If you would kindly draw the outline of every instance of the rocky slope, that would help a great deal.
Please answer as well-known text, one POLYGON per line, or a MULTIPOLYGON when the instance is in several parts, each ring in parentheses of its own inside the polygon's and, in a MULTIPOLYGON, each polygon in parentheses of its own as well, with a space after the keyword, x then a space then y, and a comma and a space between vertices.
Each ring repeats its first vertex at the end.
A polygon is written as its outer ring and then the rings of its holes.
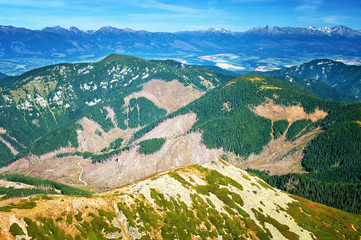
POLYGON ((52 196, 38 196, 21 200, 3 201, 0 208, 0 238, 5 239, 40 239, 44 238, 65 239, 205 239, 215 239, 220 237, 228 239, 332 239, 358 239, 361 233, 360 216, 350 214, 299 198, 273 188, 268 185, 261 179, 221 161, 216 160, 212 163, 200 165, 192 165, 157 174, 143 180, 115 189, 88 197, 52 196))

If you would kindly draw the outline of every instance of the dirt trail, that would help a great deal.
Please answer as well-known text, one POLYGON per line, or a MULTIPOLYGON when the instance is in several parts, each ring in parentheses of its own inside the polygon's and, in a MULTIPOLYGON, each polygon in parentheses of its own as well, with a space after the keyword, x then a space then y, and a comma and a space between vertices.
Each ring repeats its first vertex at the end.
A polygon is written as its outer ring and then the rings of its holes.
POLYGON ((81 168, 81 172, 80 172, 78 180, 84 184, 85 185, 87 185, 87 183, 81 179, 82 175, 84 171, 83 167, 79 164, 83 161, 81 160, 76 164, 81 168))

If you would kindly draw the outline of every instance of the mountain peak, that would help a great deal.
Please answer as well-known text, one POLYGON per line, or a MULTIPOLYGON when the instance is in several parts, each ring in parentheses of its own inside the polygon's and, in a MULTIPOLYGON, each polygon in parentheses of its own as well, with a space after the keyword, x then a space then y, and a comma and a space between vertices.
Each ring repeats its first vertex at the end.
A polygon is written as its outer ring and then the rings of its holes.
POLYGON ((227 29, 223 28, 210 28, 207 30, 205 30, 209 32, 222 33, 230 33, 231 31, 227 29))
POLYGON ((72 26, 67 29, 67 30, 71 32, 78 33, 83 32, 81 30, 76 27, 72 26))
POLYGON ((349 37, 353 37, 359 32, 352 30, 352 29, 342 25, 338 26, 332 28, 332 33, 343 36, 349 37))
POLYGON ((273 29, 273 27, 269 25, 266 25, 265 30, 268 30, 269 31, 273 29))
POLYGON ((107 25, 105 26, 104 26, 97 30, 96 32, 101 33, 112 33, 121 31, 121 29, 107 25))

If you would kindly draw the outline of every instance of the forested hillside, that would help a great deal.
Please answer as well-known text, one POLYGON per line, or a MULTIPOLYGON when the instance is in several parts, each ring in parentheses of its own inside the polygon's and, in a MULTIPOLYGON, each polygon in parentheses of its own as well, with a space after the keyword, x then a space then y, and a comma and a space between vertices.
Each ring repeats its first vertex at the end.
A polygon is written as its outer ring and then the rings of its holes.
MULTIPOLYGON (((203 134, 203 140, 206 145, 213 148, 223 147, 225 150, 233 152, 240 156, 247 157, 252 153, 259 153, 263 148, 271 139, 272 126, 273 124, 270 120, 262 117, 253 112, 252 107, 260 105, 268 99, 272 99, 277 104, 288 106, 300 104, 308 114, 314 112, 316 108, 323 110, 328 110, 340 105, 336 103, 329 103, 318 98, 309 91, 294 83, 288 83, 277 79, 264 77, 257 75, 244 75, 218 88, 211 91, 199 99, 169 116, 171 117, 190 112, 197 113, 198 120, 193 127, 194 130, 202 130, 203 134)), ((138 132, 135 136, 138 137, 151 129, 151 126, 138 132)), ((311 123, 315 126, 316 123, 311 123)))
POLYGON ((275 175, 271 176, 264 172, 248 169, 249 172, 254 173, 260 177, 272 186, 282 190, 305 198, 317 202, 355 214, 361 214, 361 203, 359 200, 361 197, 361 184, 351 183, 343 182, 345 183, 337 183, 315 179, 308 174, 297 174, 275 175))
MULTIPOLYGON (((111 55, 96 63, 60 64, 36 69, 15 77, 7 77, 1 81, 0 116, 0 128, 3 138, 12 139, 17 152, 22 156, 31 150, 34 154, 42 154, 63 147, 69 146, 77 147, 76 132, 80 127, 74 122, 85 116, 99 123, 106 132, 115 127, 113 122, 107 117, 108 113, 104 106, 114 109, 117 126, 122 129, 144 126, 166 114, 165 110, 159 108, 146 98, 132 99, 126 107, 123 98, 134 92, 142 90, 144 84, 153 79, 160 79, 167 81, 177 80, 185 85, 201 91, 206 91, 230 80, 232 77, 218 74, 209 69, 201 68, 182 69, 147 61, 129 56, 111 55)), ((0 159, 1 165, 10 161, 15 153, 8 150, 4 143, 0 142, 1 155, 0 159)))
MULTIPOLYGON (((361 77, 361 66, 351 65, 347 65, 341 62, 334 61, 327 59, 318 59, 296 66, 279 70, 277 70, 265 73, 261 73, 267 76, 281 76, 298 77, 302 78, 311 79, 324 82, 331 87, 337 89, 343 93, 347 95, 356 97, 361 99, 361 85, 360 81, 361 77)), ((320 93, 322 92, 322 90, 311 80, 309 80, 309 87, 320 93)), ((336 94, 341 96, 333 96, 338 98, 332 100, 336 100, 340 97, 343 98, 345 97, 334 91, 331 91, 329 97, 336 94)), ((299 80, 295 79, 295 81, 300 82, 299 80)))
MULTIPOLYGON (((257 75, 244 75, 232 80, 229 76, 220 75, 204 68, 187 67, 172 61, 167 61, 167 66, 127 56, 112 55, 96 64, 57 65, 35 70, 18 77, 10 78, 8 84, 2 91, 3 113, 0 117, 1 130, 0 157, 3 165, 14 159, 15 154, 17 159, 31 153, 39 156, 50 151, 69 146, 79 147, 77 132, 84 130, 77 120, 84 116, 100 125, 102 131, 95 131, 97 135, 105 134, 114 128, 123 129, 134 129, 127 141, 120 136, 115 137, 98 152, 78 151, 62 153, 57 157, 70 156, 90 158, 93 163, 102 162, 114 156, 119 156, 139 145, 139 154, 153 154, 169 143, 168 138, 156 136, 141 142, 135 141, 159 125, 162 121, 190 113, 196 114, 195 122, 181 135, 186 137, 193 132, 202 133, 202 143, 209 148, 223 149, 224 153, 231 153, 245 161, 252 155, 260 155, 270 142, 279 139, 285 142, 293 142, 306 134, 313 134, 312 140, 303 144, 301 165, 309 173, 305 182, 295 193, 323 203, 357 213, 361 212, 360 207, 356 204, 349 208, 338 202, 337 195, 330 194, 325 198, 306 194, 308 187, 322 190, 318 186, 324 186, 334 192, 348 184, 353 184, 346 196, 345 202, 352 202, 361 182, 360 145, 361 104, 344 104, 322 100, 304 87, 294 83, 257 75), (145 83, 151 78, 161 78, 169 81, 177 79, 187 86, 207 92, 203 96, 177 111, 167 115, 167 110, 159 107, 142 95, 129 95, 136 91, 140 91, 145 83), (263 115, 256 109, 262 105, 267 110, 269 104, 286 112, 296 106, 301 114, 295 118, 277 116, 280 112, 272 112, 274 108, 269 108, 263 115), (114 117, 110 117, 110 111, 114 111, 114 117)), ((116 172, 121 165, 117 158, 116 172)), ((316 190, 314 194, 322 194, 316 190)))
MULTIPOLYGON (((328 102, 320 99, 299 85, 271 78, 254 75, 244 75, 220 87, 209 92, 201 98, 168 117, 171 117, 189 112, 197 113, 198 121, 193 125, 193 130, 201 130, 203 134, 203 142, 210 148, 222 148, 243 157, 245 162, 251 153, 259 154, 271 140, 284 136, 285 141, 292 141, 318 127, 322 129, 321 133, 305 146, 302 165, 310 174, 300 177, 305 184, 300 184, 292 193, 335 207, 356 213, 361 213, 361 207, 357 202, 361 179, 360 149, 361 145, 360 136, 361 104, 355 104, 347 105, 335 102, 328 102), (257 115, 252 108, 270 100, 276 105, 285 106, 294 106, 299 104, 309 115, 317 109, 327 113, 326 117, 314 122, 308 119, 302 119, 295 121, 291 124, 285 120, 273 121, 257 115), (343 198, 338 197, 337 192, 344 193, 343 198), (346 186, 350 186, 346 192, 341 190, 346 186)), ((151 126, 139 131, 135 136, 139 137, 152 128, 151 126)), ((270 179, 270 184, 285 189, 283 184, 273 184, 270 179)), ((287 183, 288 178, 282 178, 283 183, 287 183)))
POLYGON ((297 83, 315 94, 319 97, 326 100, 339 102, 346 103, 354 103, 359 102, 359 99, 353 96, 345 94, 336 88, 332 86, 321 80, 314 79, 310 79, 287 75, 289 74, 281 75, 277 76, 278 72, 279 71, 271 72, 266 72, 258 73, 261 75, 274 77, 285 81, 297 83))

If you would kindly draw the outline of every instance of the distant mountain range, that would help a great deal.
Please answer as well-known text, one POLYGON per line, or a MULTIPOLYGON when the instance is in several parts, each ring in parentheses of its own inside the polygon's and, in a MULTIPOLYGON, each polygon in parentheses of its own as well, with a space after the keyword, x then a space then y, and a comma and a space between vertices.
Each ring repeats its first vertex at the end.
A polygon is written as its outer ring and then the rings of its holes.
POLYGON ((129 54, 148 59, 183 58, 191 64, 214 65, 219 62, 243 67, 245 71, 255 70, 259 66, 266 65, 269 69, 278 68, 317 58, 325 57, 333 59, 338 57, 351 59, 361 55, 361 32, 342 26, 330 28, 276 27, 267 26, 263 28, 254 28, 244 32, 234 32, 223 29, 212 29, 197 31, 187 31, 171 33, 167 32, 150 32, 141 30, 121 29, 108 26, 96 30, 82 31, 73 26, 67 29, 60 27, 48 27, 41 30, 32 30, 7 26, 0 26, 0 60, 1 64, 0 71, 9 74, 18 74, 37 67, 54 63, 96 60, 112 53, 129 54), (223 58, 228 54, 234 54, 229 58, 223 58), (214 59, 210 59, 209 55, 216 55, 214 59), (270 60, 265 64, 264 58, 270 60))

